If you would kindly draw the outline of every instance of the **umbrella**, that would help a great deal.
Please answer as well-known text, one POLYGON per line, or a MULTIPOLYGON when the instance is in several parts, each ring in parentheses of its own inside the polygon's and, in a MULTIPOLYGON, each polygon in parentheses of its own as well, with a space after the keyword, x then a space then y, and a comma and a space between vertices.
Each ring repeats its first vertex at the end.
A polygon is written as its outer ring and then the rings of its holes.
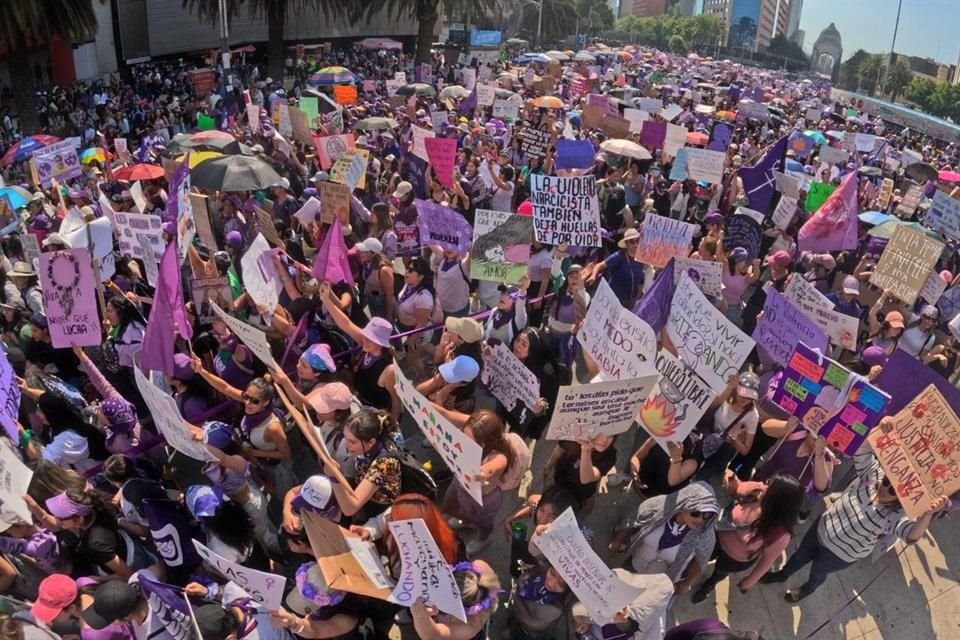
POLYGON ((803 164, 797 161, 790 158, 787 158, 785 162, 786 170, 791 171, 803 173, 805 169, 803 164))
POLYGON ((954 183, 960 183, 960 173, 952 171, 940 171, 938 175, 938 180, 942 181, 954 183))
POLYGON ((844 140, 844 132, 835 130, 830 130, 826 132, 826 135, 837 140, 844 140))
MULTIPOLYGON (((223 157, 224 154, 214 151, 194 151, 189 154, 189 168, 193 169, 195 167, 201 162, 215 158, 223 157)), ((182 162, 186 154, 181 154, 174 159, 178 163, 182 162)))
POLYGON ((863 166, 858 169, 858 174, 864 176, 870 177, 874 177, 881 176, 883 172, 881 168, 877 167, 867 166, 863 166))
POLYGON ((812 140, 814 144, 820 145, 827 143, 827 138, 820 131, 814 130, 807 130, 803 132, 804 136, 812 140))
POLYGON ((736 118, 736 114, 730 111, 723 110, 725 111, 720 111, 716 112, 716 117, 723 119, 727 119, 732 120, 736 118))
POLYGON ((130 181, 151 180, 160 178, 165 175, 163 168, 157 165, 147 164, 135 164, 137 165, 121 167, 113 172, 115 180, 130 181))
POLYGON ((578 62, 595 62, 597 57, 587 51, 581 50, 574 55, 573 59, 578 62))
POLYGON ((198 144, 211 143, 220 140, 231 142, 235 140, 234 136, 228 132, 216 130, 209 130, 196 133, 191 136, 191 142, 194 144, 198 144))
POLYGON ((653 159, 651 153, 641 145, 631 141, 622 139, 612 139, 602 142, 600 148, 604 151, 611 154, 628 157, 639 160, 653 159))
POLYGON ((621 51, 616 54, 619 59, 623 61, 628 61, 632 59, 632 55, 628 52, 624 51, 621 51))
POLYGON ((555 96, 541 96, 534 99, 533 104, 535 107, 553 109, 562 109, 564 105, 563 101, 559 98, 555 96))
POLYGON ((463 99, 470 95, 470 91, 463 87, 458 85, 452 85, 443 88, 438 96, 442 99, 463 99))
POLYGON ((209 159, 202 162, 190 171, 191 185, 203 188, 230 192, 235 191, 253 191, 267 188, 279 182, 281 178, 273 168, 265 161, 258 157, 239 155, 234 155, 209 159))
POLYGON ((22 162, 30 158, 34 152, 49 145, 59 141, 59 137, 48 135, 38 134, 24 138, 12 146, 0 160, 0 165, 6 166, 16 162, 22 162))
POLYGON ((6 197, 9 201, 12 208, 16 209, 27 206, 32 197, 31 193, 21 187, 13 186, 0 188, 0 197, 6 197))
POLYGON ((502 99, 507 99, 517 95, 516 92, 503 88, 499 88, 495 90, 495 97, 502 99))
POLYGON ((568 55, 568 53, 561 51, 556 50, 552 50, 544 53, 543 55, 553 60, 564 61, 569 60, 572 54, 568 55))
POLYGON ((347 68, 340 66, 331 66, 319 70, 310 76, 308 83, 315 86, 331 86, 337 84, 351 84, 355 82, 355 75, 347 68))
POLYGON ((897 228, 897 227, 905 225, 911 229, 943 243, 943 236, 917 222, 910 222, 891 217, 892 219, 883 222, 867 232, 869 236, 890 239, 897 228))
POLYGON ((433 97, 437 95, 436 91, 434 87, 425 83, 411 83, 401 87, 396 91, 396 95, 406 96, 410 96, 414 95, 424 97, 433 97))
POLYGON ((543 53, 526 53, 516 57, 515 63, 522 64, 534 63, 547 64, 553 59, 543 53))
POLYGON ((871 226, 877 226, 893 218, 890 214, 878 211, 867 211, 858 215, 858 219, 865 224, 871 226))
POLYGON ((697 132, 692 132, 687 134, 686 139, 686 143, 691 145, 698 146, 706 145, 709 141, 709 136, 703 133, 697 132))
POLYGON ((904 171, 904 175, 909 178, 918 182, 924 182, 938 179, 939 173, 934 167, 927 163, 915 163, 908 166, 904 171))
POLYGON ((379 117, 372 117, 357 121, 353 127, 356 130, 365 130, 369 131, 376 130, 385 130, 395 128, 398 126, 397 121, 391 118, 379 117))
POLYGON ((109 155, 101 146, 84 150, 79 157, 81 164, 88 164, 94 161, 97 161, 101 163, 105 163, 109 155))

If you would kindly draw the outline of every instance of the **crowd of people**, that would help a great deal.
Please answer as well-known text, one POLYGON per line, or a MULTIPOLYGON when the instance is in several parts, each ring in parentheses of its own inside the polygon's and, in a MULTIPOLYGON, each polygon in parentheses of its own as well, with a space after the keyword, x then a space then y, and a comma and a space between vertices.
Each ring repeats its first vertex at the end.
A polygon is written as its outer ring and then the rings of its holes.
MULTIPOLYGON (((820 294, 859 327, 849 343, 832 336, 822 353, 868 382, 878 381, 889 361, 906 357, 947 385, 954 385, 958 350, 953 307, 870 284, 882 254, 877 218, 859 216, 855 243, 838 250, 805 250, 804 230, 853 185, 854 210, 830 221, 841 235, 849 220, 865 211, 936 237, 945 247, 930 275, 951 301, 960 280, 956 239, 941 225, 924 224, 933 198, 954 197, 960 146, 866 115, 858 106, 832 100, 829 82, 695 56, 592 45, 589 53, 503 57, 497 63, 447 59, 438 50, 429 66, 395 50, 319 50, 298 61, 286 83, 265 76, 260 66, 236 64, 216 69, 210 93, 197 93, 196 74, 183 65, 138 65, 129 77, 58 87, 37 94, 43 132, 21 131, 15 114, 4 111, 1 201, 16 212, 2 241, 0 323, 7 375, 2 465, 30 470, 29 487, 21 498, 8 477, 0 514, 0 634, 5 638, 180 639, 387 638, 392 627, 411 628, 415 638, 465 640, 567 638, 669 640, 760 638, 756 631, 730 629, 719 618, 677 620, 670 608, 679 598, 702 602, 728 576, 744 594, 759 584, 791 581, 783 597, 793 605, 812 594, 832 574, 884 550, 894 539, 915 543, 951 504, 945 495, 907 518, 895 478, 892 483, 869 445, 847 452, 774 400, 785 365, 755 350, 710 392, 703 417, 689 435, 668 443, 635 422, 628 431, 535 445, 546 439, 562 387, 600 384, 613 378, 576 339, 603 282, 656 333, 658 349, 675 357, 685 346, 673 343, 646 303, 661 293, 665 268, 635 260, 651 215, 695 226, 686 256, 721 265, 721 290, 707 299, 738 329, 754 335, 771 291, 783 294, 794 278, 820 294), (480 281, 472 269, 472 250, 430 245, 417 207, 440 205, 473 227, 482 209, 534 217, 537 176, 594 176, 602 239, 597 247, 541 243, 539 225, 531 236, 508 239, 529 249, 521 278, 480 281), (585 529, 608 487, 623 483, 626 497, 614 531, 595 530, 587 539, 619 586, 639 595, 605 618, 563 562, 540 548, 559 518, 571 513, 585 529), (52 267, 43 255, 82 249, 101 278, 96 284, 101 335, 64 344, 62 327, 71 318, 47 314, 80 298, 77 281, 50 291, 52 267), (640 124, 611 146, 611 123, 646 100, 660 100, 643 119, 686 129, 678 148, 714 149, 724 153, 722 178, 715 183, 676 172, 677 148, 648 141, 640 124), (45 181, 19 145, 31 134, 79 137, 82 175, 45 181), (350 135, 348 147, 368 152, 361 179, 349 184, 349 210, 324 216, 322 197, 338 168, 321 149, 324 139, 350 135), (505 406, 491 392, 490 363, 494 350, 506 347, 538 379, 538 401, 505 406), (192 154, 243 155, 250 166, 276 176, 245 187, 214 188, 199 178, 204 162, 182 171, 192 154), (428 433, 442 420, 483 452, 474 481, 480 497, 428 433), (156 255, 131 253, 121 214, 140 214, 162 225, 156 255), (315 96, 322 108, 309 127, 314 142, 282 134, 279 113, 315 96), (457 141, 452 177, 414 150, 417 132, 457 141), (740 246, 726 234, 730 219, 752 209, 759 217, 758 247, 740 246), (792 178, 799 192, 785 225, 773 213, 786 195, 773 191, 773 169, 792 178), (477 105, 477 85, 493 82, 516 116, 494 118, 493 105, 477 105), (449 572, 463 615, 425 595, 449 572), (342 97, 318 72, 329 66, 345 67, 357 96, 342 97), (589 141, 594 153, 583 166, 572 166, 558 148, 563 140, 589 141), (422 520, 419 558, 398 541, 397 523, 422 520), (415 581, 413 602, 356 576, 415 581), (506 533, 511 549, 509 572, 497 571, 492 543, 506 533), (287 579, 274 595, 241 569, 287 579), (744 171, 771 161, 770 179, 757 188, 744 171), (838 188, 823 206, 803 207, 809 193, 838 188), (589 108, 606 97, 607 114, 597 123, 589 108), (406 564, 442 555, 440 570, 406 564), (100 226, 113 230, 108 246, 95 239, 100 226), (826 161, 824 149, 845 151, 844 161, 826 161), (185 198, 183 174, 198 176, 185 198), (856 133, 876 142, 849 146, 856 133)), ((892 412, 873 428, 895 429, 892 412)))

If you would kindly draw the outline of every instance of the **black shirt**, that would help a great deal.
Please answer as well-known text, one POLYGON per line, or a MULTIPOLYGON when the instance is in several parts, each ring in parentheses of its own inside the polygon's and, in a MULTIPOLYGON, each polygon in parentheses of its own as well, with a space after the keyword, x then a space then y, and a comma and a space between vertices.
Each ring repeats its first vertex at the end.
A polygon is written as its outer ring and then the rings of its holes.
MULTIPOLYGON (((559 486, 566 488, 577 497, 582 504, 596 493, 600 480, 583 485, 580 481, 580 449, 578 443, 564 442, 560 445, 568 452, 557 462, 555 470, 555 483, 559 486), (576 455, 570 455, 570 451, 576 451, 576 455)), ((612 443, 607 449, 601 452, 593 451, 591 455, 594 466, 600 471, 601 477, 607 474, 616 464, 617 454, 615 447, 612 443)))

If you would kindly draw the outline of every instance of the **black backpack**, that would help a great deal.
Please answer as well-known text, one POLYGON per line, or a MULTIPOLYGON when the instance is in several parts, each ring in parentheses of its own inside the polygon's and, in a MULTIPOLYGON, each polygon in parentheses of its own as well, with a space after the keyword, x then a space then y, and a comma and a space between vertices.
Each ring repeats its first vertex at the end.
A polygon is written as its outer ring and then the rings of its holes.
POLYGON ((386 455, 399 461, 401 470, 401 493, 414 493, 426 496, 432 501, 436 500, 439 494, 437 483, 431 475, 415 457, 407 449, 398 448, 390 451, 386 455))

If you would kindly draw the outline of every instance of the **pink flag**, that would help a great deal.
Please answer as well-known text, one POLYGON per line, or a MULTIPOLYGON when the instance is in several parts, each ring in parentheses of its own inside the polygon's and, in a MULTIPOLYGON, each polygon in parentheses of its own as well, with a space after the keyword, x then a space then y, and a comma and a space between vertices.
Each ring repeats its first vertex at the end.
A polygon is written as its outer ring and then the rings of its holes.
POLYGON ((176 241, 171 241, 167 246, 159 266, 158 282, 143 342, 141 365, 144 370, 158 370, 172 376, 174 369, 174 351, 175 332, 187 340, 193 337, 192 327, 188 322, 184 305, 181 276, 176 241))
POLYGON ((798 234, 798 243, 801 251, 811 251, 854 250, 858 245, 857 231, 858 227, 858 175, 854 172, 847 175, 839 186, 801 228, 798 234))
POLYGON ((425 138, 424 143, 428 160, 432 166, 438 181, 447 189, 453 190, 453 174, 456 161, 457 141, 451 138, 425 138))
POLYGON ((325 281, 334 284, 344 281, 352 284, 354 281, 348 258, 347 249, 343 238, 342 227, 339 217, 334 217, 333 223, 329 227, 319 249, 314 257, 312 275, 320 281, 325 281))

